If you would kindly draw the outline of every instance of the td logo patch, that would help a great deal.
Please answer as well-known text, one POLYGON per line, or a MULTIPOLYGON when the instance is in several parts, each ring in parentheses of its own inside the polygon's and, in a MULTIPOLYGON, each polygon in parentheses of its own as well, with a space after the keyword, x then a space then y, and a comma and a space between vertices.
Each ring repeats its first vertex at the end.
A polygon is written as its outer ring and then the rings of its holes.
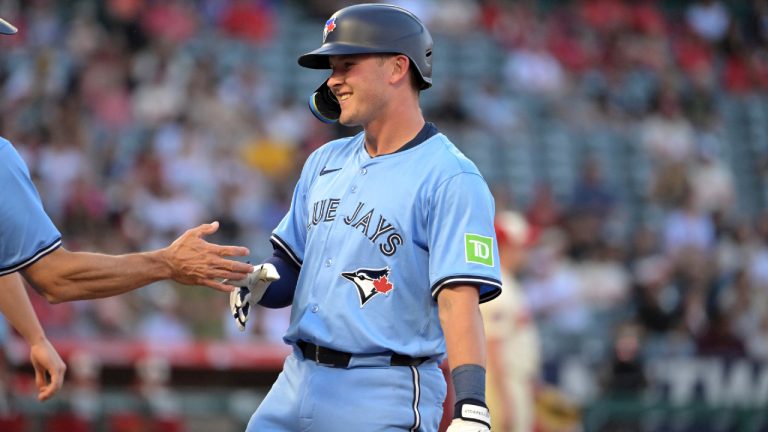
POLYGON ((388 296, 390 291, 394 288, 393 283, 389 282, 388 277, 390 273, 389 267, 381 269, 358 269, 352 272, 342 272, 341 276, 352 282, 356 287, 360 302, 361 309, 370 299, 379 294, 383 294, 388 296))
POLYGON ((494 263, 493 258, 493 238, 470 233, 465 233, 465 259, 467 263, 474 263, 493 267, 494 263))

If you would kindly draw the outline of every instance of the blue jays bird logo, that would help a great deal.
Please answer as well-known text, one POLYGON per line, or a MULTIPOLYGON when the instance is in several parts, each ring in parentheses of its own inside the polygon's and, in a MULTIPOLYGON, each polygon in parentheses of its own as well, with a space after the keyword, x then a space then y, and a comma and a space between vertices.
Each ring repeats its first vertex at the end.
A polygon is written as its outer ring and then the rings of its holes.
POLYGON ((336 19, 337 18, 333 17, 326 21, 324 28, 323 35, 323 41, 324 43, 329 33, 331 33, 336 27, 335 21, 336 19))
POLYGON ((361 309, 370 299, 379 294, 383 294, 388 296, 390 291, 394 288, 393 284, 388 280, 390 273, 389 267, 381 269, 359 269, 352 272, 342 272, 340 275, 349 280, 356 286, 360 301, 361 309))

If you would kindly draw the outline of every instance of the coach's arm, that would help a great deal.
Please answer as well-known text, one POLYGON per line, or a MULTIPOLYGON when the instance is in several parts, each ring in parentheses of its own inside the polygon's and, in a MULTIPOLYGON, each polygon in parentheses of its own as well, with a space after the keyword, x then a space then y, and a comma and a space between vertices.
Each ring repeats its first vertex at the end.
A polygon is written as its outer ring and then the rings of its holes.
POLYGON ((170 245, 159 250, 121 255, 113 255, 85 252, 74 252, 59 248, 22 270, 23 276, 51 303, 108 297, 127 292, 159 280, 170 279, 185 285, 202 285, 221 291, 229 292, 233 288, 220 281, 224 279, 242 279, 253 269, 252 265, 224 258, 231 256, 244 256, 249 254, 248 248, 232 246, 222 246, 206 242, 202 237, 218 230, 218 221, 210 224, 204 224, 187 231, 170 245))

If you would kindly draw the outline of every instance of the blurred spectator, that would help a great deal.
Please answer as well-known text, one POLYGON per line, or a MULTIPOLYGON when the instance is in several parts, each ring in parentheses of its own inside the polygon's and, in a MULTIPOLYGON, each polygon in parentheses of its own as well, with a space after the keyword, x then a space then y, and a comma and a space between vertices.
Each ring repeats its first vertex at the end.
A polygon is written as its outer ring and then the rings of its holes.
POLYGON ((535 33, 528 36, 520 47, 515 48, 510 52, 504 68, 504 77, 509 86, 523 92, 547 95, 556 95, 565 90, 566 84, 566 74, 558 60, 546 49, 544 35, 535 33))
POLYGON ((727 214, 734 204, 736 196, 735 181, 731 170, 717 155, 713 144, 704 142, 698 151, 698 155, 690 170, 688 183, 691 185, 693 197, 693 205, 700 211, 707 214, 727 214))
POLYGON ((148 2, 148 6, 143 12, 142 23, 149 36, 173 43, 181 43, 187 41, 194 35, 197 30, 197 14, 192 8, 193 4, 185 0, 171 0, 163 2, 148 2))
POLYGON ((626 2, 606 0, 583 0, 578 2, 580 16, 590 27, 602 33, 618 33, 623 29, 627 28, 631 17, 631 10, 626 2))
POLYGON ((706 40, 713 43, 722 40, 726 33, 730 22, 730 15, 728 10, 723 3, 718 0, 698 0, 687 6, 686 13, 686 22, 694 31, 697 35, 706 40))
POLYGON ((681 322, 683 310, 683 300, 681 290, 673 283, 672 264, 666 257, 656 255, 644 258, 638 261, 634 270, 637 320, 646 330, 662 334, 673 330, 681 322))
POLYGON ((693 193, 687 192, 681 207, 672 210, 667 215, 664 221, 663 232, 663 238, 664 250, 673 256, 679 256, 687 251, 702 252, 712 251, 715 244, 715 234, 713 221, 710 215, 696 208, 693 193))
POLYGON ((654 104, 654 111, 642 122, 641 139, 641 145, 657 163, 662 164, 688 160, 694 153, 695 145, 693 129, 689 121, 684 115, 681 109, 679 96, 676 91, 671 88, 667 88, 659 91, 654 104))
MULTIPOLYGON (((494 132, 500 137, 509 136, 522 126, 522 121, 512 100, 502 94, 500 90, 500 86, 495 82, 490 80, 483 83, 479 89, 475 89, 467 99, 466 103, 468 112, 476 124, 487 130, 494 132)), ((454 109, 454 113, 443 111, 443 113, 457 115, 461 112, 454 109)))
POLYGON ((178 295, 172 287, 160 287, 161 281, 145 288, 140 294, 147 294, 147 299, 150 305, 150 309, 147 314, 142 320, 136 332, 138 338, 152 344, 164 345, 169 343, 176 344, 188 343, 192 341, 192 333, 187 324, 180 316, 180 307, 178 295))
POLYGON ((600 219, 601 222, 608 218, 616 203, 616 199, 603 178, 599 163, 595 158, 587 157, 582 163, 579 177, 571 197, 570 213, 580 215, 590 215, 600 219))
POLYGON ((158 124, 163 121, 168 120, 177 116, 181 107, 184 102, 184 98, 179 88, 172 83, 163 79, 162 71, 158 71, 152 81, 144 83, 136 90, 133 100, 133 109, 134 115, 140 120, 152 124, 158 124))
POLYGON ((751 9, 748 15, 747 28, 752 40, 756 42, 768 43, 768 0, 752 0, 751 9))
POLYGON ((709 318, 706 328, 696 340, 697 348, 697 353, 702 356, 719 357, 729 359, 740 358, 746 356, 746 348, 743 342, 735 333, 733 327, 733 319, 735 318, 726 311, 715 310, 709 318))
POLYGON ((220 24, 226 33, 239 38, 252 42, 262 43, 268 41, 274 33, 275 19, 266 3, 260 0, 236 0, 226 3, 220 18, 220 24))
POLYGON ((265 118, 272 112, 271 105, 264 102, 276 99, 275 89, 268 81, 258 65, 246 63, 237 66, 234 71, 223 78, 219 84, 218 93, 219 99, 233 110, 257 119, 265 118))
POLYGON ((538 184, 535 190, 533 199, 526 213, 526 219, 534 226, 540 229, 549 228, 559 223, 562 216, 561 211, 561 207, 553 195, 551 188, 548 184, 538 184))
POLYGON ((623 265, 621 251, 618 246, 605 243, 598 243, 593 252, 577 264, 577 269, 583 288, 585 301, 590 304, 595 311, 606 312, 621 310, 629 299, 631 293, 630 274, 623 265))
POLYGON ((530 257, 529 273, 522 281, 526 297, 541 333, 545 359, 556 358, 563 352, 577 352, 581 347, 581 342, 591 324, 591 310, 584 297, 581 282, 571 263, 564 254, 567 240, 561 230, 554 228, 542 232, 537 244, 532 251, 530 257))
MULTIPOLYGON (((624 322, 617 326, 613 339, 610 360, 602 372, 601 380, 603 397, 619 401, 630 401, 643 396, 649 386, 649 381, 646 376, 645 365, 641 350, 642 340, 642 329, 637 324, 630 322, 624 322)), ((606 422, 600 430, 605 431, 638 432, 644 430, 634 417, 622 419, 616 416, 606 422)))
POLYGON ((648 380, 645 374, 645 366, 641 350, 643 336, 641 327, 632 322, 625 322, 617 326, 612 346, 610 363, 604 373, 603 392, 612 397, 633 396, 644 393, 648 386, 648 380))

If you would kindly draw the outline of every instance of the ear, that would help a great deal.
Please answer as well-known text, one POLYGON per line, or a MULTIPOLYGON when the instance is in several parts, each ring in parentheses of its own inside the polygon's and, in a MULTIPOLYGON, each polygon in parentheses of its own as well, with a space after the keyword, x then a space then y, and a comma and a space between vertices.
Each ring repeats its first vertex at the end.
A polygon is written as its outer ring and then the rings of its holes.
POLYGON ((393 60, 393 66, 390 81, 393 84, 397 84, 404 80, 408 80, 410 65, 410 59, 404 55, 399 54, 394 56, 393 60))

